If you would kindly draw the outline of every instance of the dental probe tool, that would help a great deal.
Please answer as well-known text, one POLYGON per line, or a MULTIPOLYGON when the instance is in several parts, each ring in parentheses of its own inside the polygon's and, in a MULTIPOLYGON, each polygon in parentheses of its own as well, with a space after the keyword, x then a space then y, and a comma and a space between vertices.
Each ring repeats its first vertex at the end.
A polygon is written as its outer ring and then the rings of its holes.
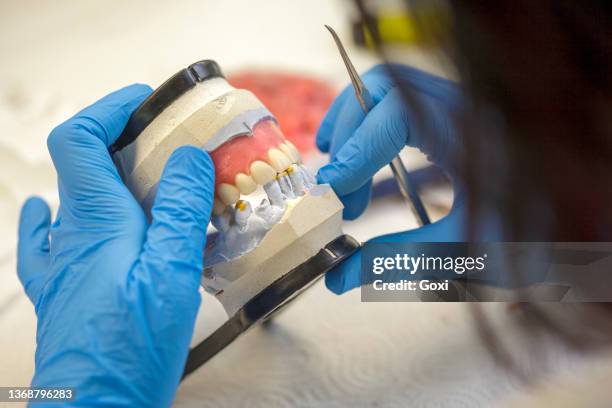
MULTIPOLYGON (((415 216, 420 226, 426 225, 431 223, 430 219, 417 191, 399 155, 391 161, 390 166, 392 171, 400 192, 409 205, 415 216)), ((337 33, 330 27, 330 26, 326 25, 325 26, 331 34, 337 46, 348 73, 358 101, 365 114, 367 114, 374 106, 374 102, 372 96, 365 86, 350 59, 337 33)))

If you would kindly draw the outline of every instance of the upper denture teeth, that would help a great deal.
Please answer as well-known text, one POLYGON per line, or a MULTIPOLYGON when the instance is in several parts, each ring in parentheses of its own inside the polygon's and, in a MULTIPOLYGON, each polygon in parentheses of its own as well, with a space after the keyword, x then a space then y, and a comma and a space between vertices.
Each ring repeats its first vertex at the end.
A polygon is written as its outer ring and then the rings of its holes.
POLYGON ((255 191, 257 187, 257 185, 251 176, 247 175, 243 173, 240 173, 235 176, 235 186, 239 189, 240 193, 244 195, 248 195, 255 191))
POLYGON ((250 174, 253 179, 257 184, 264 185, 274 179, 276 175, 276 171, 268 164, 262 161, 254 161, 250 166, 250 174))
POLYGON ((222 202, 227 205, 231 205, 237 201, 240 197, 240 193, 238 189, 234 185, 223 183, 218 186, 217 190, 217 194, 222 202))
POLYGON ((301 159, 298 149, 289 141, 287 140, 279 146, 280 150, 281 150, 289 157, 290 157, 292 162, 299 162, 301 159))
POLYGON ((280 150, 275 148, 273 148, 268 151, 268 156, 270 163, 274 168, 277 172, 281 172, 291 165, 291 159, 280 150))

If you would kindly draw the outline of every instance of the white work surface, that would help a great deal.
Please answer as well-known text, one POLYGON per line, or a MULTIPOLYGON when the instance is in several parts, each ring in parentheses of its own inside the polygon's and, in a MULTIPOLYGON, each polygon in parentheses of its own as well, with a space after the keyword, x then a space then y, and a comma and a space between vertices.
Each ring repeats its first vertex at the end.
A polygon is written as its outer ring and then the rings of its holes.
MULTIPOLYGON (((35 344, 35 314, 15 275, 16 228, 20 203, 30 194, 44 195, 56 209, 55 174, 46 149, 46 137, 51 128, 82 107, 114 89, 137 81, 155 86, 181 68, 199 59, 210 58, 217 60, 226 72, 251 67, 284 69, 316 75, 340 85, 348 80, 336 49, 323 24, 330 24, 346 39, 349 35, 347 3, 340 1, 215 1, 193 0, 166 2, 108 0, 93 2, 67 0, 44 3, 30 0, 0 3, 0 53, 2 57, 0 91, 0 386, 26 386, 32 376, 35 344)), ((480 344, 473 326, 473 319, 468 304, 360 303, 359 290, 340 297, 329 293, 321 281, 266 326, 253 329, 186 380, 177 393, 176 406, 187 407, 213 406, 350 406, 489 407, 522 389, 520 383, 498 368, 480 344)), ((396 199, 373 204, 361 221, 347 224, 346 230, 362 241, 377 234, 415 227, 407 209, 396 199)), ((503 304, 483 305, 503 331, 508 313, 503 304)), ((350 52, 358 68, 365 69, 376 61, 353 48, 350 52)), ((435 72, 435 66, 415 51, 410 62, 435 72)), ((559 367, 568 367, 566 358, 555 359, 559 367)), ((211 304, 208 315, 217 313, 211 304)), ((447 191, 442 200, 450 201, 447 191)))

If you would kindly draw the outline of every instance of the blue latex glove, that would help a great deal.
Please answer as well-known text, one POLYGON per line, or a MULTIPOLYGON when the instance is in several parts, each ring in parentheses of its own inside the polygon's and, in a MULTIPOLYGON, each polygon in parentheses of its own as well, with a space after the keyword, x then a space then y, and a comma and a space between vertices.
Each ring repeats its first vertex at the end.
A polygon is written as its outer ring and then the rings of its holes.
POLYGON ((146 85, 132 85, 103 98, 53 130, 48 139, 48 147, 58 174, 60 205, 56 221, 50 226, 51 217, 48 205, 39 198, 30 198, 23 206, 20 219, 17 270, 26 292, 34 305, 38 319, 37 332, 36 368, 32 383, 35 387, 74 387, 76 399, 70 404, 76 406, 170 406, 184 367, 200 301, 199 288, 206 228, 209 221, 214 189, 214 169, 208 153, 194 147, 181 147, 171 155, 164 170, 149 224, 143 211, 123 183, 108 152, 109 146, 118 138, 132 112, 152 90, 146 85))
MULTIPOLYGON (((317 178, 320 183, 329 183, 345 205, 344 218, 353 220, 364 212, 369 202, 373 175, 392 160, 405 145, 418 148, 428 156, 429 160, 442 168, 454 183, 455 199, 451 213, 437 222, 414 230, 377 237, 372 242, 451 242, 465 240, 463 196, 454 176, 452 155, 460 148, 453 125, 453 117, 462 106, 462 92, 455 83, 407 66, 393 65, 401 80, 412 88, 421 112, 407 107, 399 89, 389 75, 386 67, 381 65, 369 70, 362 78, 376 105, 366 116, 356 98, 352 86, 348 86, 333 103, 321 125, 317 137, 317 145, 321 151, 330 153, 330 163, 320 169, 317 178), (423 119, 419 126, 417 115, 423 119)), ((326 276, 327 288, 338 294, 360 286, 360 253, 358 252, 326 276)))

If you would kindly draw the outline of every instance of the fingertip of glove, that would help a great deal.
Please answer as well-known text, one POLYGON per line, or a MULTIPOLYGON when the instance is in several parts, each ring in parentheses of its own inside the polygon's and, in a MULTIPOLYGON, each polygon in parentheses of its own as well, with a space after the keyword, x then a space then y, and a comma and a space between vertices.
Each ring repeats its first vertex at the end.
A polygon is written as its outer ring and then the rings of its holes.
POLYGON ((197 184, 205 186, 212 186, 214 181, 215 174, 213 161, 208 153, 202 149, 195 146, 187 145, 178 148, 172 153, 166 164, 166 168, 165 173, 166 177, 173 175, 182 177, 185 176, 197 184))
POLYGON ((344 203, 345 207, 343 211, 343 219, 349 221, 355 220, 356 219, 365 211, 365 207, 367 206, 362 205, 356 206, 351 203, 344 203))
POLYGON ((175 149, 168 160, 168 163, 187 162, 194 165, 201 167, 207 170, 214 170, 214 166, 212 160, 210 156, 207 152, 202 149, 195 146, 189 145, 185 145, 175 149))
POLYGON ((328 290, 337 295, 341 295, 343 292, 344 283, 343 285, 343 276, 341 271, 335 269, 325 274, 325 284, 328 290))
POLYGON ((133 94, 145 94, 147 95, 153 92, 153 89, 147 84, 139 83, 135 83, 127 86, 123 88, 123 91, 135 93, 133 94))
POLYGON ((333 161, 321 167, 318 171, 316 177, 318 184, 328 184, 332 186, 338 195, 340 193, 336 190, 341 186, 335 185, 337 184, 338 174, 337 164, 333 161))
POLYGON ((315 143, 318 149, 323 153, 329 153, 330 142, 329 144, 330 137, 328 135, 332 130, 330 125, 329 125, 327 120, 324 120, 321 124, 315 138, 315 143))
POLYGON ((20 212, 19 223, 19 234, 27 233, 31 233, 31 229, 38 225, 46 225, 50 224, 51 214, 50 209, 45 200, 38 196, 31 196, 23 204, 20 212))
POLYGON ((36 214, 41 214, 47 218, 50 218, 50 210, 48 205, 44 199, 38 196, 29 196, 26 200, 22 206, 20 216, 22 219, 26 217, 30 217, 36 214))
POLYGON ((43 198, 39 196, 34 195, 29 197, 25 200, 25 201, 22 207, 22 210, 26 209, 44 209, 49 210, 48 206, 46 202, 43 198))
POLYGON ((318 184, 329 184, 327 178, 323 172, 322 174, 321 170, 324 168, 322 167, 316 175, 316 179, 318 184))

